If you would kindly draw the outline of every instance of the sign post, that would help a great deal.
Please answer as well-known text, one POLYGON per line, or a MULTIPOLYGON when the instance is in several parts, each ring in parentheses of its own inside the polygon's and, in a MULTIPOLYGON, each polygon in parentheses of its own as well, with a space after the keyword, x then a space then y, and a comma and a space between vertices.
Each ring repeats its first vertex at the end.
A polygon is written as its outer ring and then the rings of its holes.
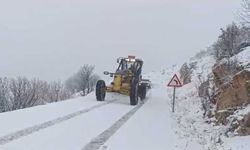
POLYGON ((172 112, 176 111, 175 110, 175 95, 176 87, 174 87, 173 95, 173 99, 172 112))
POLYGON ((173 91, 173 97, 172 108, 172 112, 175 112, 175 103, 176 91, 176 87, 181 87, 182 85, 177 75, 175 74, 171 80, 168 84, 167 86, 169 87, 173 87, 174 88, 173 91))

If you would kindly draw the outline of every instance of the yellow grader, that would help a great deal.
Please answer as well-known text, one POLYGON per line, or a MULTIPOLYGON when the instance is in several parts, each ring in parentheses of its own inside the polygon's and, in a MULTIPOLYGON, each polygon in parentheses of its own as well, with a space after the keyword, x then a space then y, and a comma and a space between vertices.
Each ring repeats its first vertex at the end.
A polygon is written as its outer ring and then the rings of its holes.
POLYGON ((142 79, 142 75, 141 75, 143 63, 144 62, 140 59, 136 59, 135 56, 129 56, 126 58, 119 58, 118 57, 117 62, 119 65, 115 73, 111 73, 107 71, 104 72, 105 75, 110 75, 110 77, 113 77, 113 80, 109 86, 106 86, 105 81, 101 80, 98 81, 96 85, 96 97, 97 101, 104 101, 105 99, 106 92, 114 92, 129 96, 130 98, 130 105, 137 105, 138 103, 139 97, 142 101, 146 98, 146 94, 149 87, 150 89, 150 81, 148 80, 142 79))

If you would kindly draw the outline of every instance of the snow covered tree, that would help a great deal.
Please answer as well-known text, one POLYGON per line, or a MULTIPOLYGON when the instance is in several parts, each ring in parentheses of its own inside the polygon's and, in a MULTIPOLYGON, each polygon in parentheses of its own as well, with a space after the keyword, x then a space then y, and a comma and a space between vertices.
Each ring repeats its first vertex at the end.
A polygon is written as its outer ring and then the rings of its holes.
POLYGON ((12 97, 12 110, 15 110, 30 107, 35 106, 39 99, 38 93, 39 87, 38 80, 33 79, 35 80, 29 81, 27 78, 23 77, 19 77, 16 79, 11 79, 10 84, 10 90, 13 96, 12 97))
POLYGON ((184 85, 190 83, 191 81, 191 77, 192 71, 191 67, 189 67, 187 63, 184 63, 181 68, 180 71, 180 77, 183 82, 184 85))
POLYGON ((47 82, 36 79, 28 80, 27 78, 23 77, 19 77, 16 79, 11 79, 9 88, 12 96, 11 95, 12 110, 14 110, 21 109, 38 105, 52 102, 56 102, 62 100, 64 100, 70 98, 70 94, 69 93, 64 86, 61 81, 48 83, 47 82))
POLYGON ((242 50, 240 49, 250 46, 250 28, 245 26, 242 26, 240 30, 240 37, 239 35, 238 40, 240 44, 238 48, 238 50, 242 50))
POLYGON ((87 92, 87 95, 90 91, 89 90, 90 84, 90 80, 93 73, 94 67, 94 66, 89 65, 85 65, 81 67, 77 74, 77 77, 79 78, 77 78, 80 85, 80 89, 81 89, 83 95, 86 95, 87 92))
POLYGON ((247 26, 249 26, 250 24, 250 0, 242 0, 241 7, 242 5, 242 8, 240 12, 239 11, 239 16, 240 20, 242 23, 243 24, 247 26))
POLYGON ((6 78, 0 78, 0 112, 3 112, 31 107, 38 105, 69 99, 71 95, 69 91, 61 81, 53 82, 48 83, 48 82, 37 79, 34 79, 30 80, 24 77, 17 77, 19 78, 14 78, 10 79, 6 78))
POLYGON ((72 95, 75 93, 79 92, 78 88, 79 90, 79 86, 76 80, 76 75, 74 75, 72 76, 71 77, 67 79, 65 83, 66 87, 72 95))
POLYGON ((53 82, 48 85, 47 98, 46 97, 47 101, 48 102, 56 102, 70 98, 70 94, 68 90, 66 89, 64 85, 61 81, 56 81, 58 82, 53 82))
POLYGON ((217 60, 221 60, 222 58, 226 58, 231 57, 240 52, 242 47, 242 44, 247 43, 249 38, 249 30, 248 30, 245 28, 241 28, 233 22, 232 24, 227 26, 226 29, 221 29, 221 34, 218 39, 216 43, 213 45, 214 51, 213 53, 217 60))
POLYGON ((9 87, 9 82, 7 78, 0 78, 0 112, 5 112, 10 110, 10 94, 9 89, 8 85, 9 87))
POLYGON ((93 91, 94 87, 96 83, 99 78, 95 73, 94 75, 94 66, 86 64, 80 68, 76 74, 71 77, 66 81, 66 85, 69 90, 74 93, 79 92, 81 92, 81 95, 85 96, 87 94, 93 91))
POLYGON ((89 93, 94 90, 94 86, 95 87, 97 82, 100 78, 98 75, 94 74, 91 76, 91 78, 89 83, 88 92, 89 93))

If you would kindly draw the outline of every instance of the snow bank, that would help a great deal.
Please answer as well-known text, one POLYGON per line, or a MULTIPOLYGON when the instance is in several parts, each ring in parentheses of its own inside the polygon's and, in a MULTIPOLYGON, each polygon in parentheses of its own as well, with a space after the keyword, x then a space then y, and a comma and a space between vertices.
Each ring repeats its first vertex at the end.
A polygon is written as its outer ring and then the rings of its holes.
MULTIPOLYGON (((242 52, 241 52, 234 56, 229 59, 231 61, 235 61, 239 62, 240 65, 245 67, 245 69, 249 70, 250 68, 250 47, 245 48, 242 52)), ((225 58, 221 60, 220 63, 220 64, 225 63, 229 60, 225 58)))
MULTIPOLYGON (((207 150, 211 150, 211 149, 215 150, 221 148, 221 137, 224 131, 225 133, 225 128, 218 126, 214 126, 214 124, 210 123, 211 121, 203 117, 204 112, 202 109, 201 99, 198 96, 197 88, 200 82, 198 78, 202 76, 202 77, 206 77, 211 73, 211 69, 215 62, 214 57, 206 55, 201 58, 192 58, 188 64, 195 63, 196 65, 195 69, 192 74, 192 82, 180 88, 176 88, 176 102, 175 113, 170 116, 173 121, 172 126, 175 133, 180 139, 180 141, 186 141, 186 148, 182 149, 187 149, 191 148, 195 149, 195 145, 197 146, 197 150, 201 150, 202 149, 207 150)), ((175 73, 179 74, 178 73, 180 67, 176 67, 168 69, 163 69, 157 72, 152 72, 147 75, 153 83, 163 88, 166 88, 166 94, 168 95, 169 99, 168 103, 170 107, 169 110, 171 110, 172 102, 173 88, 165 87, 175 73)), ((158 86, 153 88, 159 88, 158 86)))
POLYGON ((242 118, 250 112, 250 105, 249 105, 245 107, 236 111, 231 117, 236 118, 238 119, 236 120, 239 120, 244 119, 242 118))
MULTIPOLYGON (((201 100, 198 96, 198 87, 202 80, 206 80, 209 75, 212 75, 212 68, 215 63, 215 59, 210 55, 204 55, 201 57, 195 57, 190 60, 187 64, 197 64, 192 74, 192 82, 182 87, 177 89, 176 109, 176 113, 172 118, 176 120, 178 127, 175 131, 184 138, 186 138, 192 141, 198 141, 202 146, 203 144, 203 149, 208 150, 212 149, 215 150, 239 150, 247 150, 250 146, 249 142, 250 140, 250 136, 246 137, 233 137, 229 138, 225 136, 225 132, 229 129, 225 126, 217 126, 213 123, 213 119, 203 118, 204 109, 203 111, 201 100)), ((242 65, 249 69, 250 51, 250 47, 249 47, 237 55, 231 58, 231 60, 236 60, 242 65)), ((250 106, 245 108, 237 111, 234 115, 239 118, 250 112, 250 106)), ((172 92, 170 88, 169 93, 170 97, 172 92)))
POLYGON ((235 60, 236 59, 240 64, 244 66, 249 66, 246 68, 250 68, 249 63, 250 65, 250 47, 247 47, 247 48, 238 54, 232 57, 231 60, 235 60))

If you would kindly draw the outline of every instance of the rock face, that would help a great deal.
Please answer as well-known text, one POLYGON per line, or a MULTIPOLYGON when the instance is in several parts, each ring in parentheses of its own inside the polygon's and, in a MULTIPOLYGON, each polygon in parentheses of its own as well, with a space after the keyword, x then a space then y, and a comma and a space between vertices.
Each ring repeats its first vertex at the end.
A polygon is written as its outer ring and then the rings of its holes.
POLYGON ((218 65, 213 68, 214 80, 216 88, 217 87, 219 87, 223 85, 223 80, 229 73, 229 69, 227 65, 225 64, 220 64, 222 65, 218 65))
MULTIPOLYGON (((245 51, 230 58, 224 59, 219 62, 214 66, 212 71, 214 77, 213 81, 216 89, 212 99, 215 103, 216 108, 214 112, 214 116, 216 119, 216 123, 219 124, 227 125, 228 129, 227 133, 231 133, 236 131, 240 136, 250 135, 250 113, 247 105, 250 105, 250 69, 249 61, 249 51, 245 51), (242 114, 238 112, 244 112, 242 114)), ((201 95, 205 92, 201 91, 201 95)))
POLYGON ((225 110, 227 109, 245 105, 250 104, 250 71, 244 70, 234 76, 231 81, 226 84, 219 84, 218 90, 218 94, 216 96, 216 105, 217 111, 221 110, 225 110))
POLYGON ((240 122, 240 125, 237 131, 237 133, 241 136, 245 136, 250 135, 250 113, 249 113, 245 116, 244 117, 240 122))
POLYGON ((218 111, 215 113, 215 117, 217 121, 217 124, 227 125, 229 123, 229 119, 228 121, 227 118, 228 117, 234 113, 234 110, 227 110, 223 111, 218 111))
MULTIPOLYGON (((217 123, 220 124, 227 125, 229 122, 228 117, 233 114, 236 109, 237 111, 237 107, 241 107, 250 104, 250 71, 246 70, 242 70, 242 68, 235 66, 233 68, 229 66, 230 65, 224 63, 224 64, 217 65, 217 66, 213 68, 214 80, 215 85, 217 89, 217 93, 214 98, 216 105, 215 118, 217 119, 217 123)), ((249 135, 250 133, 250 126, 249 128, 250 120, 250 114, 249 114, 241 121, 239 121, 239 124, 234 129, 238 128, 237 132, 238 130, 239 135, 249 135)))
POLYGON ((240 66, 236 63, 238 62, 227 62, 214 66, 213 70, 215 85, 217 87, 223 86, 224 84, 225 83, 230 82, 232 76, 233 76, 237 73, 243 70, 243 67, 240 66))

